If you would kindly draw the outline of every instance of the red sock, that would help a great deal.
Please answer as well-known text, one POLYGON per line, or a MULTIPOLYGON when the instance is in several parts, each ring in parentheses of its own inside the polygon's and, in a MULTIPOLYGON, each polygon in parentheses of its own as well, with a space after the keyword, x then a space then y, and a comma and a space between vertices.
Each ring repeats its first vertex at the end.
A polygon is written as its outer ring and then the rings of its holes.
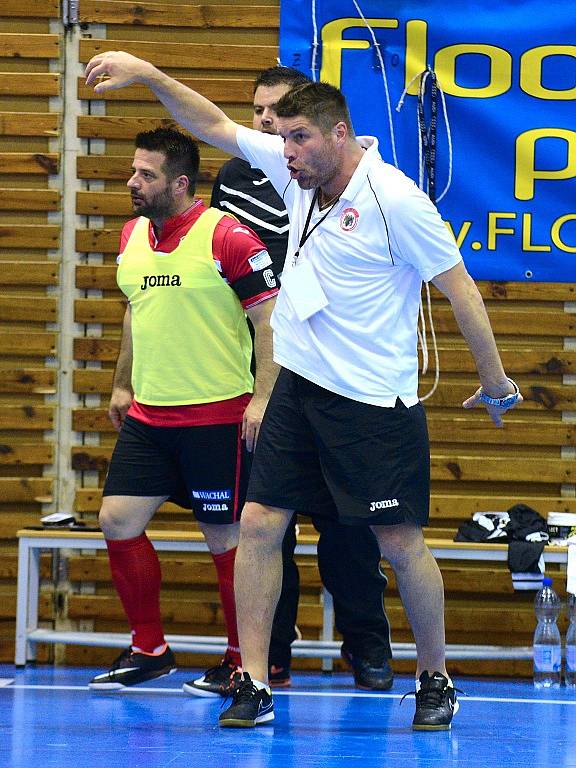
POLYGON ((125 540, 107 540, 109 559, 113 581, 129 621, 132 632, 132 644, 144 651, 149 653, 165 643, 160 611, 160 596, 161 572, 157 553, 144 533, 137 537, 125 540))
POLYGON ((217 554, 212 553, 212 557, 217 571, 221 601, 226 625, 228 640, 228 645, 226 656, 234 663, 241 667, 241 661, 236 616, 236 609, 234 591, 234 566, 236 551, 236 547, 223 553, 217 554))

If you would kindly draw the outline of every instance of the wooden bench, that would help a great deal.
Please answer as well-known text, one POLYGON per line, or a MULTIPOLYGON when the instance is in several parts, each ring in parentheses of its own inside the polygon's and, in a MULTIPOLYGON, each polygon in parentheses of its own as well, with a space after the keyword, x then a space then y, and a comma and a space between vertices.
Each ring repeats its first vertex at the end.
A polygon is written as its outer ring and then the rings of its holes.
MULTIPOLYGON (((38 609, 40 578, 40 555, 42 550, 103 550, 107 547, 101 533, 51 529, 43 530, 23 529, 16 532, 19 541, 15 665, 22 666, 36 658, 36 644, 41 643, 53 644, 57 643, 121 648, 130 644, 129 634, 97 632, 62 631, 38 627, 38 609)), ((334 640, 334 621, 332 598, 325 589, 323 595, 323 620, 321 640, 296 640, 291 648, 295 657, 323 658, 323 669, 331 669, 331 660, 340 655, 340 643, 334 640)), ((455 542, 443 539, 428 538, 427 542, 436 559, 479 561, 507 561, 507 544, 483 544, 455 542)), ((449 644, 447 648, 447 657, 451 659, 513 659, 526 660, 532 657, 532 647, 449 644)), ((207 547, 201 533, 194 531, 165 531, 148 531, 149 537, 158 551, 179 552, 206 552, 207 547)), ((196 653, 222 653, 226 646, 226 640, 222 637, 190 635, 167 635, 167 640, 174 650, 196 653)), ((299 536, 296 552, 301 555, 316 556, 316 537, 309 534, 299 536)), ((567 563, 567 547, 547 547, 545 553, 546 563, 567 563)), ((394 643, 392 647, 395 658, 400 659, 416 658, 414 643, 394 643)))

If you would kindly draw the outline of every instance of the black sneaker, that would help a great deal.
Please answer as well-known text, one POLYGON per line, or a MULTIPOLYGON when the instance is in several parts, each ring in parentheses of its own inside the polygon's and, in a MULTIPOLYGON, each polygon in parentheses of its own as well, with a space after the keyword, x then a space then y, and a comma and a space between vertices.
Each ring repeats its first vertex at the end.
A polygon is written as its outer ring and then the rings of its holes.
POLYGON ((431 677, 426 670, 419 677, 420 689, 415 692, 416 702, 416 710, 412 726, 413 730, 450 730, 453 716, 458 710, 459 706, 456 695, 456 690, 442 673, 434 672, 431 677))
POLYGON ((285 687, 289 687, 291 684, 290 666, 279 666, 272 664, 269 668, 269 674, 268 678, 270 686, 276 688, 285 687))
POLYGON ((184 684, 183 689, 186 693, 202 697, 214 697, 216 696, 227 697, 233 694, 242 680, 240 667, 225 656, 219 664, 207 670, 202 677, 184 684))
POLYGON ((351 668, 353 672, 356 687, 360 689, 369 690, 389 690, 393 684, 393 673, 388 661, 384 658, 379 658, 375 655, 371 656, 361 656, 354 654, 343 645, 341 651, 341 656, 351 668))
POLYGON ((93 690, 103 690, 112 691, 139 684, 143 682, 170 674, 176 671, 175 657, 167 645, 165 651, 157 655, 152 655, 136 652, 130 647, 123 651, 113 663, 109 671, 96 676, 89 682, 89 688, 93 690))
POLYGON ((257 689, 247 672, 243 674, 243 680, 233 695, 232 703, 219 717, 219 726, 224 727, 252 727, 274 720, 274 712, 272 696, 269 689, 257 689))

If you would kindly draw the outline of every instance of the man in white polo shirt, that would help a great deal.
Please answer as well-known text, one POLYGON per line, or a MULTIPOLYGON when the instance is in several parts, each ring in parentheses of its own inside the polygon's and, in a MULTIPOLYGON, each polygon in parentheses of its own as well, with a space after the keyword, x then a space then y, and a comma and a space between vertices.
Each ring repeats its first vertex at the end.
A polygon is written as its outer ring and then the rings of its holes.
POLYGON ((417 316, 422 281, 431 281, 447 296, 476 363, 481 385, 463 405, 469 409, 482 401, 496 425, 501 425, 502 414, 522 399, 517 387, 505 374, 480 294, 465 268, 457 248, 429 199, 404 174, 382 162, 375 139, 356 140, 344 97, 334 86, 313 82, 289 91, 275 106, 279 136, 265 135, 234 123, 218 107, 142 60, 118 51, 95 55, 86 68, 88 84, 105 74, 110 78, 94 87, 99 92, 137 82, 147 84, 178 121, 202 139, 261 168, 284 199, 290 218, 290 235, 282 286, 272 319, 275 359, 282 367, 262 425, 245 506, 236 561, 235 588, 244 677, 229 708, 219 716, 221 727, 251 727, 274 719, 272 696, 266 682, 270 628, 281 585, 281 542, 294 509, 319 515, 335 506, 341 524, 370 526, 394 572, 417 647, 416 711, 412 727, 417 730, 447 730, 458 707, 455 690, 445 668, 443 585, 439 568, 425 544, 422 529, 429 519, 429 452, 425 416, 417 395, 417 316))

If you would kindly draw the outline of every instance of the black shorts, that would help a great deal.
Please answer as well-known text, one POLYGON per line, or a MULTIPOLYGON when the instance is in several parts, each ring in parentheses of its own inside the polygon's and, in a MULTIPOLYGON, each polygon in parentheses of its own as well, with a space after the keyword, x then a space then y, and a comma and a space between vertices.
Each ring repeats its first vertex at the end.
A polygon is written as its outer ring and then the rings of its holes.
POLYGON ((241 438, 241 425, 235 424, 186 427, 157 427, 148 425, 128 416, 125 420, 114 450, 103 492, 103 496, 124 495, 147 497, 166 496, 179 505, 192 510, 199 521, 215 524, 230 524, 239 520, 246 493, 252 458, 241 438))
POLYGON ((420 403, 408 408, 398 399, 395 408, 378 407, 352 400, 324 389, 284 368, 280 373, 266 411, 259 436, 246 500, 300 512, 305 515, 335 517, 342 523, 352 525, 391 525, 408 522, 422 526, 428 523, 430 471, 429 444, 424 409, 420 403))

